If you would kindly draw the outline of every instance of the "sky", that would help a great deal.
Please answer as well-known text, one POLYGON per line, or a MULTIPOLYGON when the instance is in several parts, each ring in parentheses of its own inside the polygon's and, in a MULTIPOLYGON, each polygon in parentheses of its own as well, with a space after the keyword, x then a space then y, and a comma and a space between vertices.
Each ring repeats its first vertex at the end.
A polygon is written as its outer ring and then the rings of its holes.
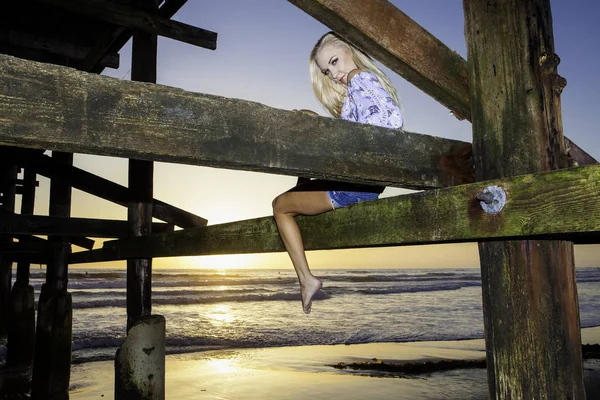
MULTIPOLYGON (((217 50, 211 51, 165 38, 159 38, 157 83, 196 92, 249 100, 280 109, 312 109, 324 117, 328 114, 313 96, 308 73, 308 55, 318 38, 330 29, 285 0, 189 0, 173 19, 218 33, 217 50)), ((553 0, 552 7, 556 53, 562 58, 558 70, 568 83, 562 94, 563 123, 565 135, 600 161, 600 145, 596 135, 600 120, 596 95, 600 90, 597 71, 600 60, 600 24, 596 23, 600 12, 600 3, 595 0, 553 0)), ((208 219, 209 225, 271 215, 271 199, 295 185, 296 177, 161 163, 155 163, 154 197, 208 219)), ((312 268, 469 268, 479 266, 477 245, 464 244, 401 247, 308 252, 308 258, 312 268)), ((405 130, 471 142, 471 123, 457 120, 442 106, 398 75, 382 67, 399 92, 406 119, 405 130)), ((462 0, 393 0, 393 4, 466 59, 462 0)), ((267 268, 292 268, 286 253, 277 254, 194 257, 155 259, 154 267, 195 267, 218 268, 242 267, 267 268)), ((126 219, 126 209, 74 189, 72 217, 126 219)), ((127 159, 75 154, 75 165, 127 186, 127 159)), ((599 265, 600 246, 576 246, 576 266, 599 265)), ((130 79, 131 42, 121 50, 121 68, 107 70, 102 74, 119 79, 130 79)), ((39 176, 40 184, 35 214, 47 215, 48 180, 39 176)), ((382 196, 402 195, 408 191, 389 187, 382 196)), ((94 266, 125 266, 124 262, 98 264, 94 266)))

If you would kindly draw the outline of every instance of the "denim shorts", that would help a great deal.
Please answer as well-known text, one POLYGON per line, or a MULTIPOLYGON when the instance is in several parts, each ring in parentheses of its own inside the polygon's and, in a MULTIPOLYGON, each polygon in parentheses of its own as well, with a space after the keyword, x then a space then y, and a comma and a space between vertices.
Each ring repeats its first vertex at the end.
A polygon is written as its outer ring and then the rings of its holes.
POLYGON ((333 209, 342 208, 358 202, 369 201, 378 199, 379 195, 378 193, 364 192, 342 191, 326 191, 327 194, 332 204, 333 209))

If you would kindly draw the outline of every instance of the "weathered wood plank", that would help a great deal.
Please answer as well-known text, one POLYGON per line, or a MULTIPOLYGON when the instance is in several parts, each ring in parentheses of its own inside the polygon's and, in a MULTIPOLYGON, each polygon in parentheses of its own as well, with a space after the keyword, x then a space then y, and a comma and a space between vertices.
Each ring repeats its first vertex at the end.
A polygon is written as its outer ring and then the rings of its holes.
MULTIPOLYGON (((83 218, 12 214, 0 211, 0 234, 21 235, 50 235, 73 236, 85 236, 103 238, 124 238, 128 237, 127 221, 83 218)), ((164 223, 153 223, 152 230, 157 233, 160 232, 173 231, 173 225, 164 223)))
MULTIPOLYGON (((359 48, 379 61, 451 110, 457 117, 471 120, 467 62, 457 53, 448 47, 387 0, 287 0, 348 40, 359 48)), ((598 161, 570 141, 572 150, 569 154, 578 166, 588 165, 598 161)))
POLYGON ((469 162, 470 143, 327 118, 276 109, 253 102, 195 93, 159 85, 125 81, 81 72, 73 69, 38 63, 0 55, 0 144, 151 160, 172 162, 309 177, 421 189, 452 185, 472 181, 473 175, 469 162))
MULTIPOLYGON (((550 0, 498 0, 492 1, 464 0, 465 25, 469 62, 469 76, 473 131, 473 149, 478 181, 563 168, 570 165, 563 135, 560 94, 565 82, 557 73, 558 57, 554 54, 554 44, 550 0)), ((479 243, 482 277, 482 291, 490 399, 515 399, 554 398, 585 399, 578 303, 572 242, 556 240, 501 241, 479 243)), ((560 211, 543 216, 549 222, 534 220, 533 224, 552 224, 561 219, 560 211)), ((578 200, 583 218, 595 218, 590 214, 598 211, 587 210, 585 196, 578 200)), ((547 201, 535 201, 535 209, 550 206, 547 201)), ((547 193, 543 185, 537 188, 539 200, 547 193)), ((569 220, 560 222, 564 229, 573 229, 569 220)), ((570 198, 570 194, 561 190, 557 197, 570 198)))
MULTIPOLYGON (((596 165, 536 175, 530 175, 432 190, 358 204, 346 209, 311 217, 297 217, 307 250, 334 249, 460 242, 501 239, 512 237, 540 237, 550 235, 566 237, 572 232, 597 234, 600 230, 600 166, 596 165), (475 196, 488 185, 500 185, 507 192, 509 200, 503 210, 497 215, 489 215, 482 210, 475 196)), ((199 228, 193 228, 124 241, 105 242, 103 250, 73 254, 70 261, 75 263, 138 257, 157 257, 277 252, 285 251, 272 216, 199 228)))
POLYGON ((379 61, 431 96, 459 116, 470 120, 470 112, 466 62, 461 56, 447 47, 443 43, 388 1, 384 0, 288 0, 292 3, 347 39, 359 48, 379 61))
MULTIPOLYGON (((126 207, 129 197, 129 189, 123 186, 106 179, 90 173, 77 167, 61 165, 53 161, 51 157, 42 154, 35 150, 12 147, 5 156, 19 166, 32 169, 37 173, 48 178, 64 181, 73 187, 90 194, 126 207)), ((199 226, 206 226, 208 221, 201 217, 153 198, 152 205, 152 216, 163 221, 185 228, 199 226)))
POLYGON ((217 33, 206 30, 146 12, 142 10, 133 8, 113 2, 109 2, 102 0, 37 0, 40 2, 66 10, 73 13, 103 20, 107 22, 157 35, 162 36, 212 50, 216 50, 217 40, 217 33))

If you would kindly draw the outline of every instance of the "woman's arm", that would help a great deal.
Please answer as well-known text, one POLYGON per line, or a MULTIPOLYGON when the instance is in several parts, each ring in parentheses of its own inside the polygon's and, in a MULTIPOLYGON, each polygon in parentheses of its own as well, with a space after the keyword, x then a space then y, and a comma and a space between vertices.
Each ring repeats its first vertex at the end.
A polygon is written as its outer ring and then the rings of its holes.
POLYGON ((398 106, 391 96, 386 92, 376 75, 367 71, 363 71, 356 69, 349 74, 348 93, 356 108, 356 116, 357 122, 366 123, 379 126, 400 129, 403 125, 403 118, 400 110, 398 106))

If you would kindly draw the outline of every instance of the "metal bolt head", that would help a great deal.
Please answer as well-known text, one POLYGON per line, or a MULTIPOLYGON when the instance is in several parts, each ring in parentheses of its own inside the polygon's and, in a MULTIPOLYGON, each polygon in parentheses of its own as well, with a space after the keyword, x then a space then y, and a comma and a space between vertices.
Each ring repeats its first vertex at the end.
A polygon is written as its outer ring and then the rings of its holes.
POLYGON ((482 208, 486 213, 494 215, 499 213, 503 208, 506 203, 506 194, 504 190, 498 186, 489 186, 479 193, 478 193, 477 197, 480 201, 480 204, 482 208))

